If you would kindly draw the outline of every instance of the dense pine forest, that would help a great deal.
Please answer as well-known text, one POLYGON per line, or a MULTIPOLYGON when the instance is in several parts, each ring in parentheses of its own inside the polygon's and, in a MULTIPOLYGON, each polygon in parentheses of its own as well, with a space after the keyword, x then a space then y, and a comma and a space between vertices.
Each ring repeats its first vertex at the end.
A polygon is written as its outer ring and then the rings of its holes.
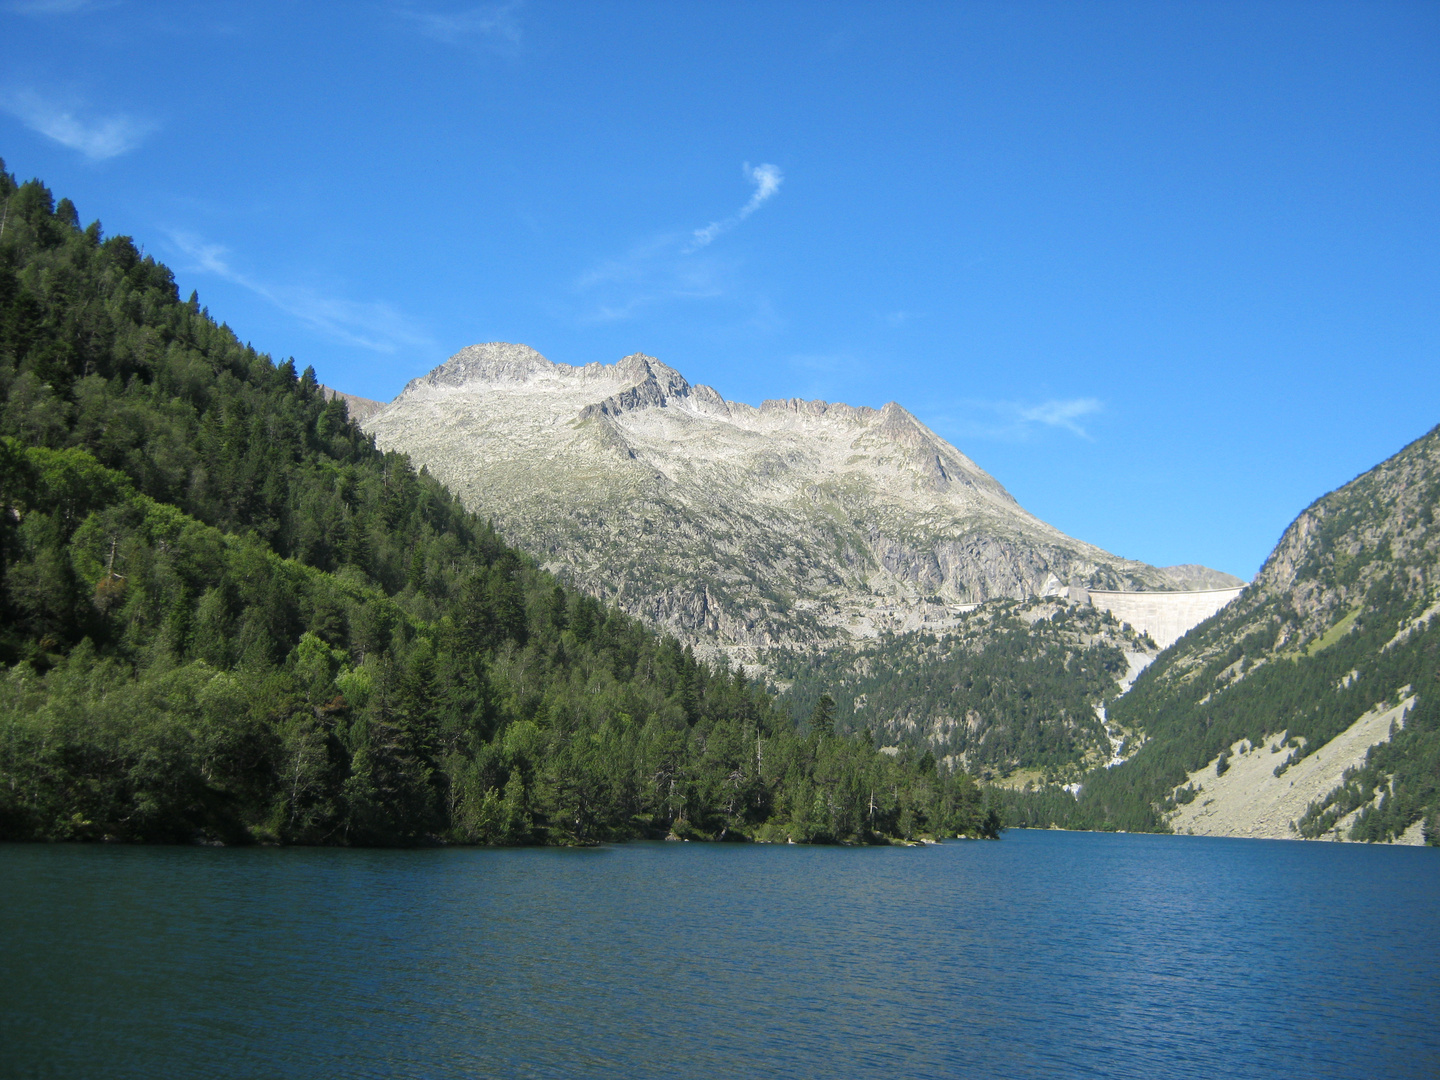
POLYGON ((829 699, 821 698, 799 724, 743 672, 709 666, 620 613, 557 583, 404 456, 382 453, 319 388, 314 371, 256 353, 176 287, 172 273, 123 236, 106 238, 36 180, 18 186, 0 162, 0 839, 395 845, 432 843, 577 844, 632 837, 878 842, 927 836, 996 835, 998 819, 971 778, 917 752, 878 754, 867 739, 835 732, 829 699))
POLYGON ((766 658, 788 686, 782 698, 806 713, 823 693, 834 697, 839 725, 844 730, 873 730, 883 741, 921 749, 993 780, 1021 769, 1033 770, 1047 783, 1075 782, 1089 767, 1111 757, 1111 744, 1094 707, 1116 696, 1128 668, 1125 651, 1153 655, 1157 647, 1105 611, 1046 597, 1024 601, 994 600, 961 616, 957 625, 941 633, 887 634, 848 648, 836 646, 820 657, 776 650, 766 658))

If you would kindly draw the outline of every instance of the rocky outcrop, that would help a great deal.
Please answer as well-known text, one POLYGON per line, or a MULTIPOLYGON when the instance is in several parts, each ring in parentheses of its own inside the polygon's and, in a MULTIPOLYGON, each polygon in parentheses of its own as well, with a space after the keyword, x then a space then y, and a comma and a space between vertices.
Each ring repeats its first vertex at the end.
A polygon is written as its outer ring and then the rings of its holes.
POLYGON ((1185 682, 1212 660, 1265 629, 1264 648, 1252 644, 1247 651, 1252 663, 1327 647, 1354 622, 1381 607, 1403 610, 1407 605, 1419 610, 1440 602, 1440 529, 1435 528, 1436 505, 1440 497, 1440 432, 1438 428, 1355 480, 1310 505, 1287 528, 1251 586, 1229 607, 1213 631, 1170 659, 1165 678, 1185 682))
POLYGON ((1173 588, 1184 591, 1198 591, 1239 588, 1245 583, 1233 575, 1195 564, 1186 564, 1161 568, 1161 573, 1173 583, 1173 588))
POLYGON ((382 447, 407 452, 498 526, 507 539, 536 554, 562 576, 702 648, 715 645, 742 660, 771 645, 808 646, 924 624, 933 628, 936 610, 951 614, 993 597, 1020 599, 1039 594, 1051 579, 1099 588, 1134 590, 1174 589, 1180 577, 1070 538, 1026 512, 998 482, 895 402, 878 409, 795 399, 764 401, 758 408, 727 400, 652 357, 634 353, 611 365, 557 365, 524 345, 496 343, 469 347, 429 374, 411 382, 395 401, 363 422, 382 447))

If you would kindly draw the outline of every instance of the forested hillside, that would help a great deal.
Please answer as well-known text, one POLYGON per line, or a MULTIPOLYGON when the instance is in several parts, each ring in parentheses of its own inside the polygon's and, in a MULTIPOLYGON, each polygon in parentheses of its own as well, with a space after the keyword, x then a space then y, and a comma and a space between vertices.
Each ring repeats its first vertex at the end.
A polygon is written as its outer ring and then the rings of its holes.
POLYGON ((1440 432, 1438 427, 1374 469, 1313 504, 1289 527, 1251 588, 1160 656, 1110 712, 1119 722, 1143 729, 1150 740, 1129 764, 1088 776, 1079 803, 1058 792, 1012 800, 1012 822, 1135 829, 1165 828, 1168 811, 1195 796, 1186 775, 1213 762, 1223 771, 1221 753, 1240 740, 1259 747, 1284 732, 1284 746, 1275 753, 1276 773, 1322 748, 1374 706, 1415 698, 1402 728, 1370 750, 1366 762, 1295 822, 1298 836, 1322 836, 1344 815, 1360 810, 1349 833, 1353 840, 1390 840, 1420 820, 1431 843, 1440 842, 1440 528, 1440 432))
POLYGON ((180 300, 171 273, 124 237, 105 238, 36 180, 18 186, 0 165, 0 816, 0 838, 383 844, 442 842, 577 843, 633 836, 830 840, 996 833, 973 780, 911 753, 887 758, 863 740, 828 731, 824 709, 802 730, 742 673, 712 668, 613 609, 561 587, 402 455, 381 453, 320 390, 314 373, 254 352, 197 304, 180 300))
POLYGON ((1060 784, 1077 780, 1087 768, 1111 758, 1112 743, 1094 708, 1117 696, 1129 668, 1126 653, 1153 657, 1157 647, 1104 611, 1047 597, 1024 601, 993 601, 963 615, 956 626, 939 634, 886 635, 849 647, 837 645, 820 656, 776 650, 766 656, 778 676, 790 682, 783 699, 807 714, 821 694, 832 694, 842 730, 871 730, 882 742, 917 747, 990 779, 1023 768, 1037 770, 1044 781, 1060 784))

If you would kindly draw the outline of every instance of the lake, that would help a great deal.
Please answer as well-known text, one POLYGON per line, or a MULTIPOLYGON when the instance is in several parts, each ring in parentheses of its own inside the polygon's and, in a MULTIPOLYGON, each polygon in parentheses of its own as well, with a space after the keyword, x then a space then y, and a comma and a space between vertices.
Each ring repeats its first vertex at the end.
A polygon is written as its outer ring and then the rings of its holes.
POLYGON ((999 841, 881 849, 642 843, 587 850, 419 850, 226 849, 0 845, 0 1073, 5 1077, 983 1077, 1437 1077, 1440 1066, 1440 850, 1184 837, 1012 831, 999 841))

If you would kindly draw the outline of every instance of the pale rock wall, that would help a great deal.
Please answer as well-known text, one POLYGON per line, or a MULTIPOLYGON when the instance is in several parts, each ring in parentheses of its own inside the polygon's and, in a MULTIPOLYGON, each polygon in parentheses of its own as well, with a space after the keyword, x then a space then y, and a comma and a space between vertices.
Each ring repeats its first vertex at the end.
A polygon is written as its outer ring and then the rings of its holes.
POLYGON ((326 401, 339 399, 346 404, 348 416, 358 424, 386 407, 386 403, 368 399, 336 390, 323 384, 320 388, 326 401))

